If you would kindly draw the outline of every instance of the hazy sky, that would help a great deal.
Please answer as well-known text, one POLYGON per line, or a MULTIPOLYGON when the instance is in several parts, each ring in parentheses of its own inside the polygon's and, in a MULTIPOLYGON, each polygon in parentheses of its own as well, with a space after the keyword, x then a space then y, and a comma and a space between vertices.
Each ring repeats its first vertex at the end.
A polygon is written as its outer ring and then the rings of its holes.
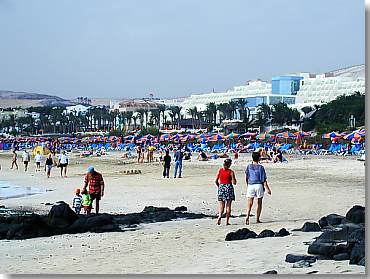
POLYGON ((153 91, 156 97, 176 97, 215 90, 221 91, 249 80, 259 78, 270 80, 272 76, 302 71, 319 73, 343 67, 365 63, 365 11, 364 0, 194 0, 61 0, 57 1, 39 0, 0 0, 0 90, 24 91, 50 94, 68 98, 79 96, 114 98, 127 97, 144 97, 153 91))

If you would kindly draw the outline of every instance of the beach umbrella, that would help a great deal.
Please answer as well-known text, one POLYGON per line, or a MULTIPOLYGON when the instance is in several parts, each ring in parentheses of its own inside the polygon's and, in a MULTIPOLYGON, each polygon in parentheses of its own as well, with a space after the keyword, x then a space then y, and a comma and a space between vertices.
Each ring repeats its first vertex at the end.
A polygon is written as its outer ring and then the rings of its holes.
POLYGON ((355 139, 353 140, 358 140, 363 137, 365 137, 365 135, 357 132, 353 132, 343 137, 345 139, 351 140, 355 139))
POLYGON ((227 135, 228 140, 229 139, 235 139, 239 137, 240 135, 236 133, 233 133, 233 132, 227 135))
POLYGON ((293 134, 293 133, 286 131, 287 132, 279 133, 275 136, 279 138, 286 138, 284 139, 293 138, 297 137, 293 134))
POLYGON ((340 137, 343 135, 341 134, 333 131, 333 132, 323 134, 322 137, 323 138, 327 138, 325 139, 340 137))
POLYGON ((180 136, 178 133, 176 134, 172 136, 171 135, 171 140, 174 141, 179 141, 180 140, 180 136))
POLYGON ((213 136, 208 140, 213 141, 220 141, 225 139, 225 136, 224 136, 220 134, 217 134, 213 136))
POLYGON ((265 133, 261 134, 257 135, 257 136, 256 138, 260 140, 264 140, 267 139, 272 138, 275 136, 273 135, 268 133, 265 133))
POLYGON ((170 135, 169 134, 165 134, 160 136, 160 141, 166 141, 170 140, 170 135))
POLYGON ((181 139, 182 142, 186 142, 194 139, 195 137, 195 135, 188 134, 183 137, 181 139))
POLYGON ((32 153, 34 156, 39 152, 41 152, 39 153, 43 155, 47 155, 51 152, 50 151, 48 148, 40 146, 37 146, 33 148, 32 153))
POLYGON ((257 135, 257 133, 245 132, 247 133, 242 134, 240 137, 248 138, 253 137, 257 135))

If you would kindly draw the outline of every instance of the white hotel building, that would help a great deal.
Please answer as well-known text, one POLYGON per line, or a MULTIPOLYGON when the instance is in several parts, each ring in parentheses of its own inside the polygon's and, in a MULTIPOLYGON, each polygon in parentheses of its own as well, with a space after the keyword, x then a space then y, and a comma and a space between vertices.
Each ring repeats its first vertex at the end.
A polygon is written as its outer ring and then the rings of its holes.
MULTIPOLYGON (((319 105, 331 101, 341 95, 352 95, 355 91, 365 94, 365 65, 359 65, 330 72, 318 75, 307 73, 299 73, 273 77, 271 83, 262 80, 250 81, 243 85, 234 87, 224 92, 217 92, 193 94, 176 103, 183 108, 181 113, 186 114, 186 110, 195 106, 201 111, 206 109, 207 104, 211 102, 217 104, 230 102, 229 101, 243 98, 247 100, 247 105, 250 109, 252 114, 256 111, 256 107, 263 103, 270 105, 280 102, 284 102, 293 107, 300 108, 307 106, 319 105)), ((169 106, 175 103, 173 99, 168 103, 166 99, 161 101, 169 106)))

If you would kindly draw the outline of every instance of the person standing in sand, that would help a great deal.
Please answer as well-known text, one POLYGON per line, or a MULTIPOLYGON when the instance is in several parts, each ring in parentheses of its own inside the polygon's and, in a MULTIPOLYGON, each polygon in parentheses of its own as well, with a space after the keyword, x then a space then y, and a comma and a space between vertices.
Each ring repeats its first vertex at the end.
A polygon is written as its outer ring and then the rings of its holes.
POLYGON ((59 155, 59 159, 58 163, 60 168, 60 174, 62 178, 63 176, 63 169, 64 171, 64 177, 67 177, 67 168, 69 161, 65 151, 63 149, 62 154, 59 155))
POLYGON ((41 151, 37 151, 37 154, 36 154, 34 159, 36 164, 36 172, 41 171, 41 166, 42 156, 40 152, 41 151))
POLYGON ((245 223, 249 226, 249 220, 250 212, 254 202, 254 198, 257 198, 257 207, 256 212, 257 223, 261 223, 260 218, 261 213, 262 209, 262 202, 265 189, 270 196, 271 194, 271 190, 267 182, 267 178, 265 170, 263 166, 259 164, 261 154, 258 152, 253 152, 252 155, 253 162, 247 166, 246 171, 245 169, 247 188, 247 215, 245 223))
POLYGON ((24 150, 24 152, 22 156, 22 160, 24 164, 24 171, 27 172, 28 168, 28 164, 29 164, 31 157, 30 159, 30 155, 28 151, 26 150, 24 150))
POLYGON ((225 206, 226 203, 226 225, 230 225, 229 221, 231 214, 231 205, 233 200, 235 200, 235 196, 234 189, 233 185, 236 185, 237 181, 236 180, 234 171, 230 169, 232 163, 232 159, 225 159, 224 162, 223 168, 220 168, 217 174, 216 178, 215 183, 218 188, 219 212, 217 221, 217 225, 221 225, 221 219, 224 212, 225 206))
POLYGON ((169 174, 171 162, 172 158, 171 157, 169 154, 169 150, 166 150, 166 154, 163 159, 163 163, 164 169, 163 174, 163 178, 169 178, 169 174))
POLYGON ((91 204, 95 199, 95 204, 96 214, 100 213, 99 212, 99 203, 101 199, 104 195, 104 187, 105 187, 103 178, 101 174, 96 171, 95 171, 94 167, 90 166, 87 171, 87 174, 85 175, 84 186, 82 192, 82 193, 87 189, 85 188, 89 187, 88 192, 90 194, 91 200, 91 204))
POLYGON ((45 169, 47 176, 47 178, 50 178, 51 170, 53 166, 54 162, 52 157, 52 153, 49 153, 45 163, 45 169))
POLYGON ((17 156, 17 154, 15 148, 12 153, 12 158, 11 169, 15 168, 13 167, 15 166, 18 171, 17 156))
POLYGON ((180 145, 179 149, 176 151, 174 156, 175 160, 174 178, 176 178, 177 174, 178 171, 179 173, 178 178, 181 178, 182 176, 182 168, 184 153, 183 153, 181 145, 180 145))

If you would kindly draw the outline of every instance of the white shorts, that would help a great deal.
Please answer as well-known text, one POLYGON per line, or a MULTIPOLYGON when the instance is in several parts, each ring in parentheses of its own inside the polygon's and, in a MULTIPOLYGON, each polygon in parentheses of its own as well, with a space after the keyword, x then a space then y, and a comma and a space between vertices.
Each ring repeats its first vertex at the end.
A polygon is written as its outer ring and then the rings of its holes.
POLYGON ((262 198, 264 195, 264 188, 262 184, 249 184, 247 188, 247 197, 251 197, 262 198))

